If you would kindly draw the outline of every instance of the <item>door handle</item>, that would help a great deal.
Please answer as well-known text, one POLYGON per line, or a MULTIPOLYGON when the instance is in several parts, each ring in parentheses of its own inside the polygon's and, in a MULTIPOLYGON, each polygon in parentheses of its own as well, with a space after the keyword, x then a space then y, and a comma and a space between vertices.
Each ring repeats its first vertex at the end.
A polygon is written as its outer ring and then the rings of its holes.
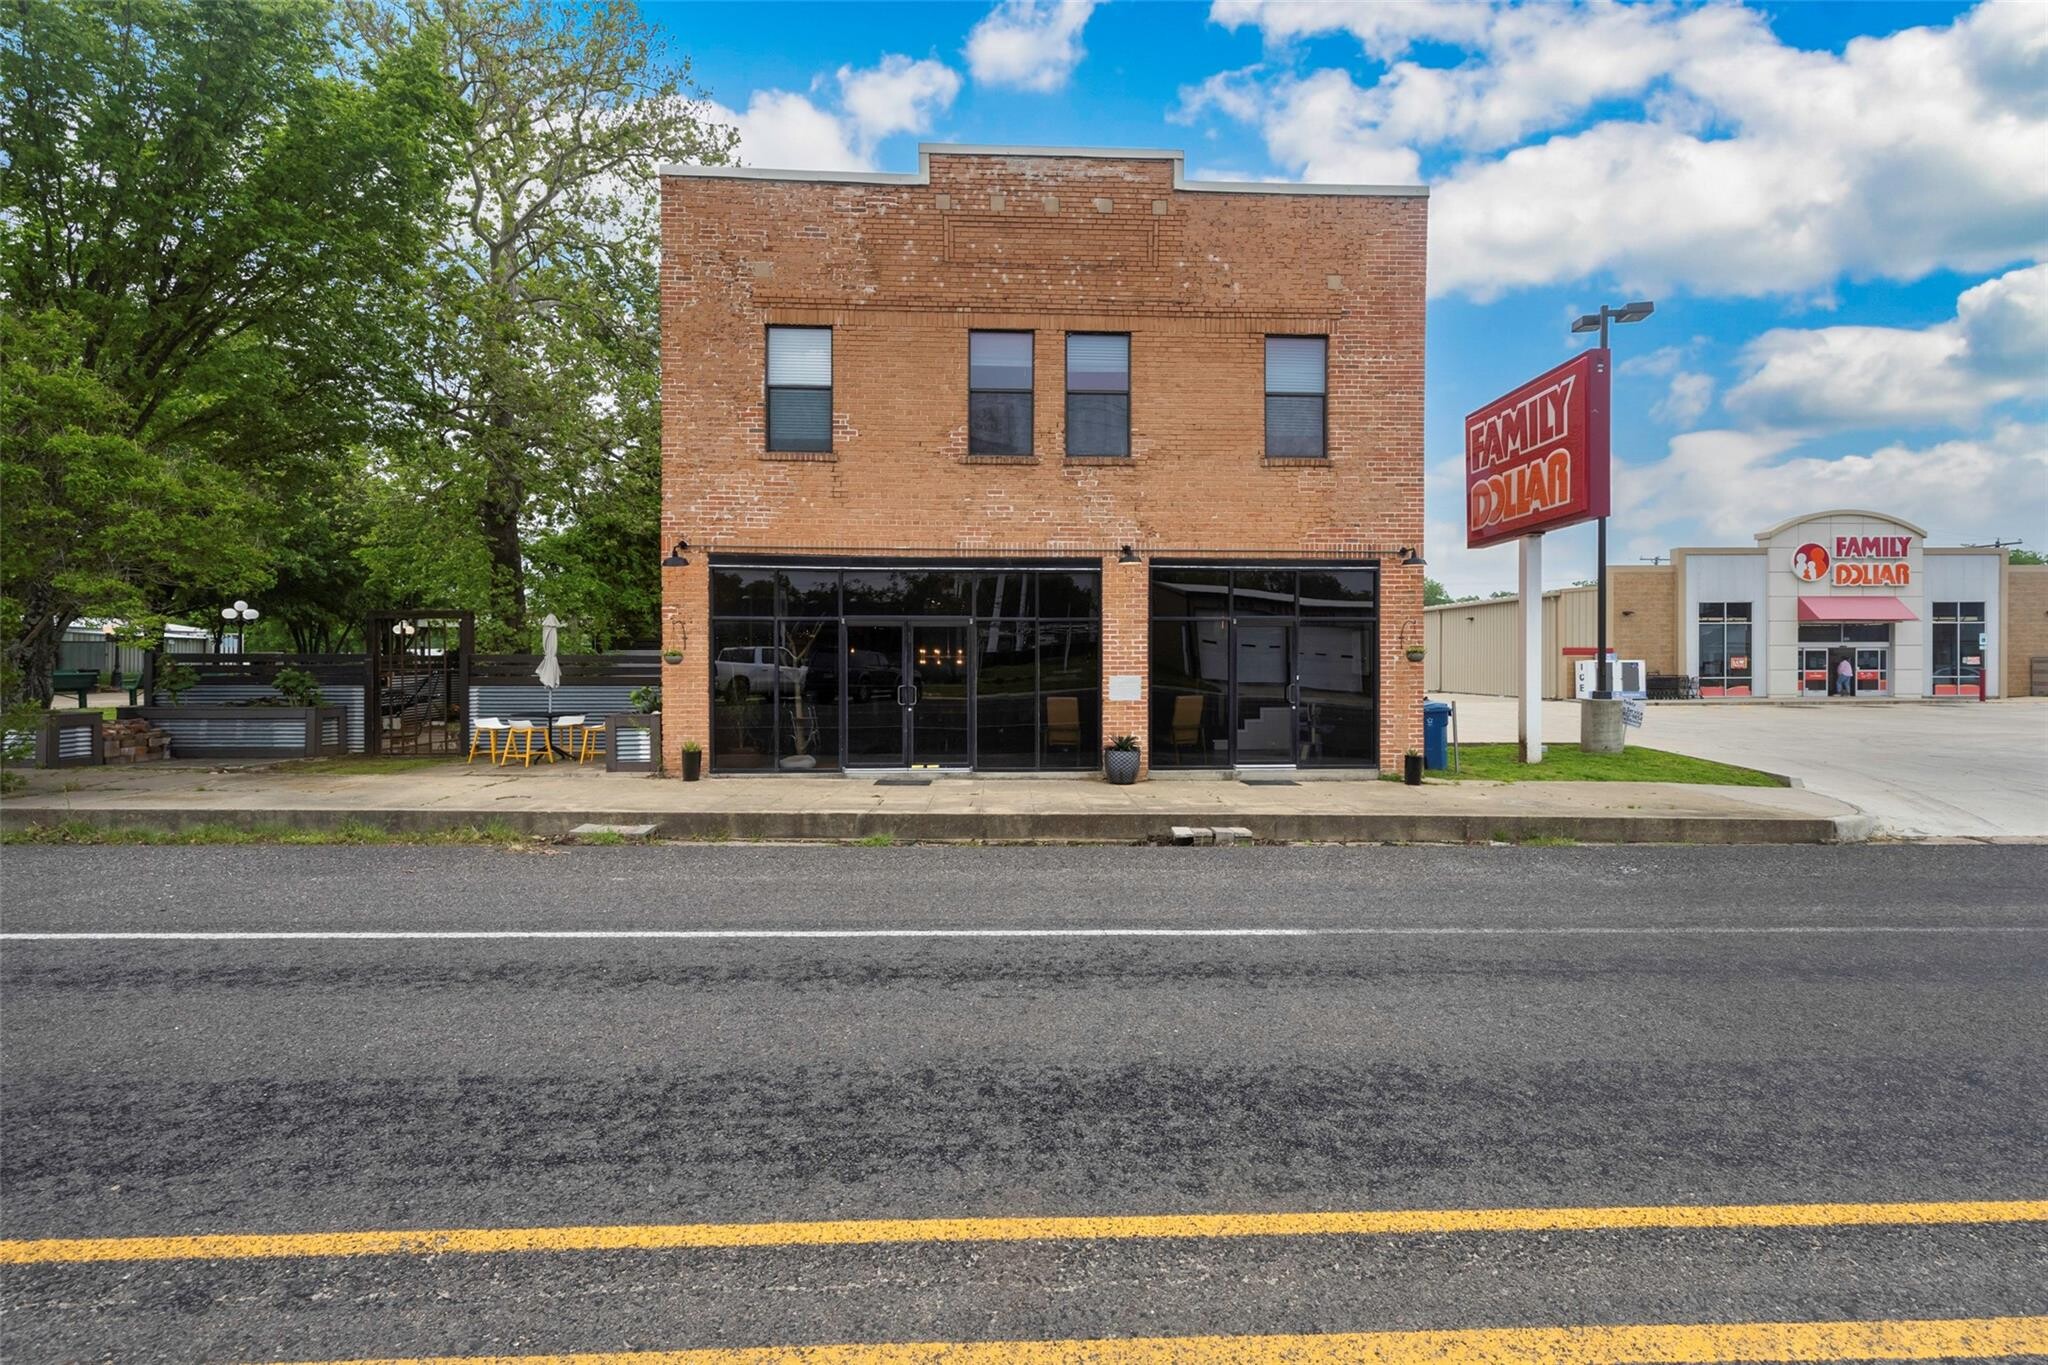
POLYGON ((1288 685, 1286 689, 1286 696, 1289 706, 1299 707, 1301 700, 1299 683, 1295 682, 1288 685))
POLYGON ((910 696, 907 705, 910 709, 914 709, 919 701, 921 693, 921 689, 913 683, 909 687, 910 696))
POLYGON ((907 698, 906 694, 911 690, 908 684, 899 684, 895 690, 896 699, 899 707, 906 708, 913 704, 907 698))

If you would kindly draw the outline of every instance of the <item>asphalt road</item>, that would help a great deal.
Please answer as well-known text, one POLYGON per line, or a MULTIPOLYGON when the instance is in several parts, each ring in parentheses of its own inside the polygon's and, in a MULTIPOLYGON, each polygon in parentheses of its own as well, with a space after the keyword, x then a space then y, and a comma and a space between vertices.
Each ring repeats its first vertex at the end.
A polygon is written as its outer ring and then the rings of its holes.
MULTIPOLYGON (((907 1219, 2048 1200, 2048 848, 1901 846, 1763 849, 891 849, 698 847, 517 852, 436 848, 4 849, 0 862, 0 1239, 20 1240, 907 1219), (237 937, 530 931, 671 937, 237 937), (45 934, 221 933, 220 938, 33 938, 45 934)), ((1496 1230, 1471 1229, 1379 1235, 1094 1236, 466 1253, 220 1257, 0 1264, 7 1360, 325 1359, 914 1341, 992 1341, 1598 1325, 2048 1316, 2048 1222, 1496 1230)))

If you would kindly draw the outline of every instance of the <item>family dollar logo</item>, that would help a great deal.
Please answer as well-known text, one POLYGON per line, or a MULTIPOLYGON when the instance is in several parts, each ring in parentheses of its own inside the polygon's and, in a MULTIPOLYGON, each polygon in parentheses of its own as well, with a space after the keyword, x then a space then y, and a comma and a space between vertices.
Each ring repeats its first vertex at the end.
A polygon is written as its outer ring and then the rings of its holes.
POLYGON ((1817 543, 1806 543, 1795 549, 1792 559, 1792 571, 1798 579, 1808 582, 1822 581, 1826 578, 1830 565, 1829 551, 1817 543))

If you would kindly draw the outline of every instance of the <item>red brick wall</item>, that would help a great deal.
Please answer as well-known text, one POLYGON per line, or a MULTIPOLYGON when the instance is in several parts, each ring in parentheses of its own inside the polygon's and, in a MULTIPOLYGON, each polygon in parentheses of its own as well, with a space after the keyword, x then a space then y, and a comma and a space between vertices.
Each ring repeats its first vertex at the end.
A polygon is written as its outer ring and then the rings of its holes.
MULTIPOLYGON (((1106 672, 1143 672, 1145 567, 1116 564, 1117 546, 1277 557, 1329 554, 1382 559, 1382 753, 1389 761, 1418 742, 1422 668, 1400 658, 1400 641, 1419 636, 1421 574, 1393 563, 1394 548, 1421 544, 1425 198, 1175 191, 1170 160, 938 154, 926 185, 665 176, 662 189, 663 545, 687 536, 692 565, 665 574, 667 644, 687 651, 667 687, 664 730, 672 767, 682 741, 709 732, 707 552, 741 549, 996 555, 1033 550, 1104 559, 1106 672), (834 450, 825 456, 764 452, 765 331, 776 322, 834 327, 834 450), (1032 329, 1035 338, 1035 454, 1027 459, 976 459, 965 454, 969 328, 1032 329), (1064 458, 1064 332, 1129 331, 1132 335, 1131 458, 1107 461, 1064 458), (1328 460, 1267 462, 1263 454, 1263 336, 1279 332, 1329 336, 1328 460)), ((1104 700, 1104 734, 1144 733, 1144 705, 1104 700)))

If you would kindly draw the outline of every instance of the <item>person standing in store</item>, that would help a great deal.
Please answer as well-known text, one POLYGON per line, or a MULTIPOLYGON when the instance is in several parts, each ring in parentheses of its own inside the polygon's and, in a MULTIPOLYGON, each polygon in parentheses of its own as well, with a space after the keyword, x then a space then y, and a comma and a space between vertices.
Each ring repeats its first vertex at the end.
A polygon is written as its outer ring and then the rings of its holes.
POLYGON ((1836 670, 1837 687, 1836 694, 1840 696, 1855 696, 1855 677, 1853 663, 1846 657, 1839 661, 1836 670))

